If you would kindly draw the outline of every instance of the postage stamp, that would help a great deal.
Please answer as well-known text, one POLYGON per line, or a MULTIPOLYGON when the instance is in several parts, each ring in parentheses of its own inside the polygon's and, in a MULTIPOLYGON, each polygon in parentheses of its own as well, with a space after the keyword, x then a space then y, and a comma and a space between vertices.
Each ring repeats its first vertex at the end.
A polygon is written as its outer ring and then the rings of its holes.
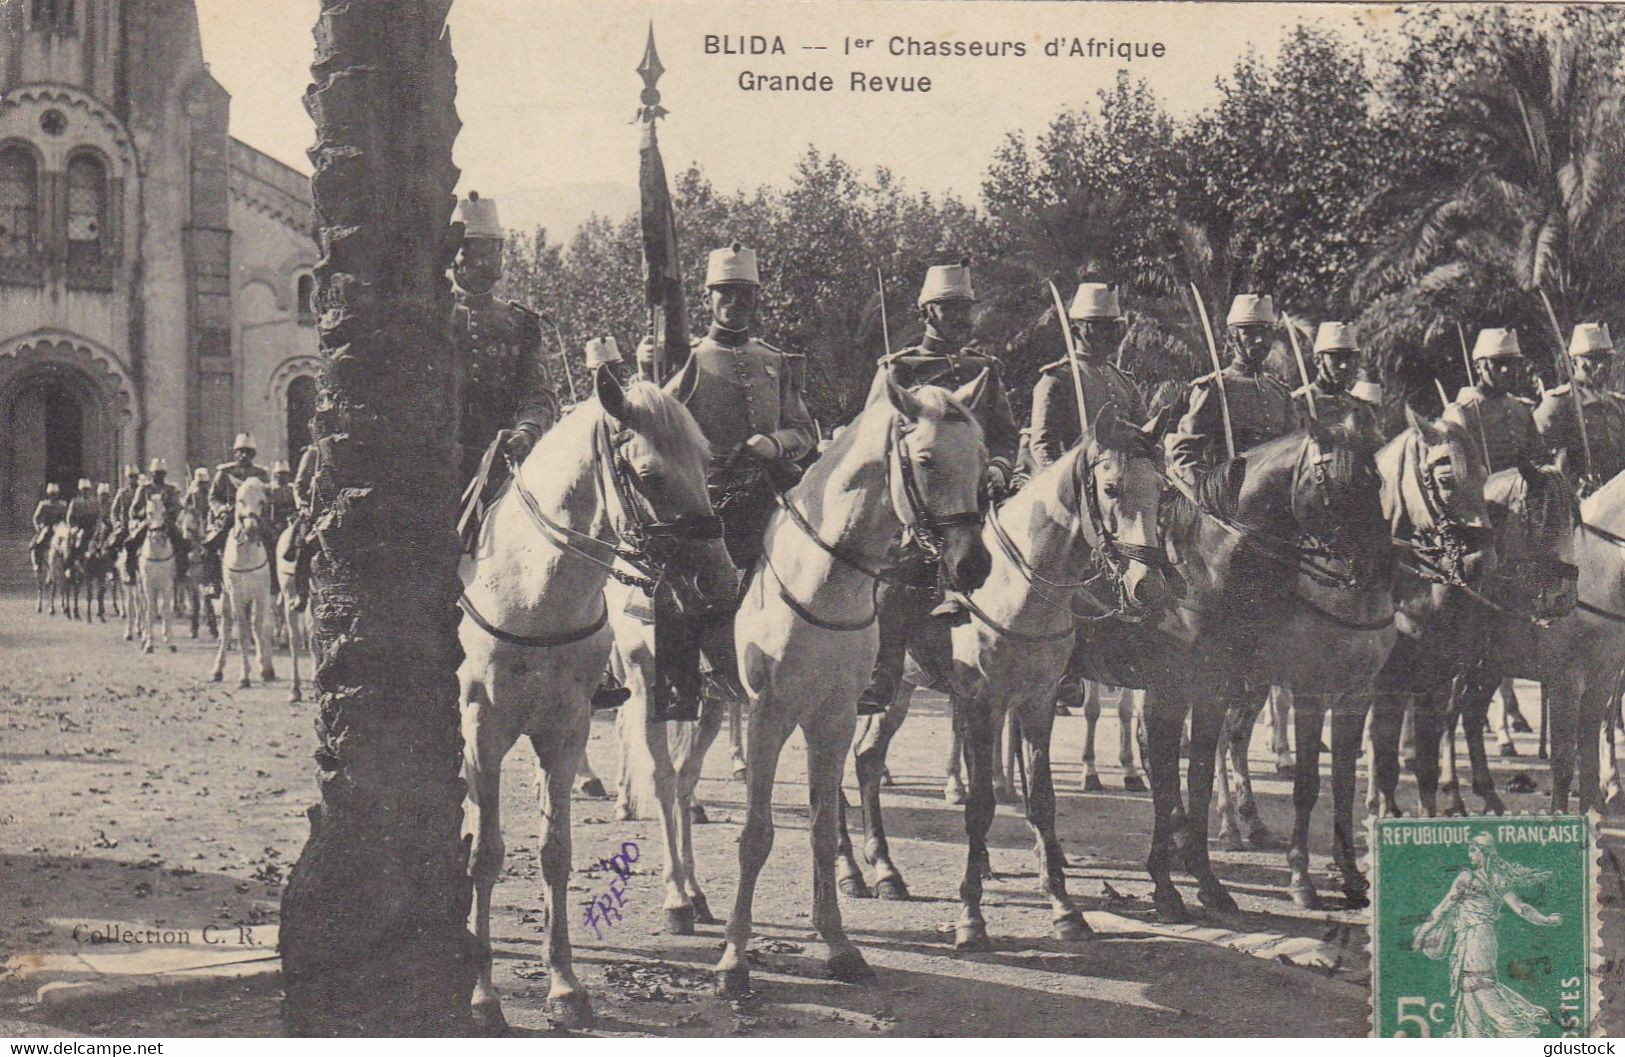
POLYGON ((1378 1037, 1580 1037, 1591 1033, 1598 1000, 1593 963, 1597 940, 1595 839, 1588 821, 1578 814, 1479 818, 1404 818, 1375 820, 1371 845, 1375 896, 1372 924, 1373 1036, 1378 1037))

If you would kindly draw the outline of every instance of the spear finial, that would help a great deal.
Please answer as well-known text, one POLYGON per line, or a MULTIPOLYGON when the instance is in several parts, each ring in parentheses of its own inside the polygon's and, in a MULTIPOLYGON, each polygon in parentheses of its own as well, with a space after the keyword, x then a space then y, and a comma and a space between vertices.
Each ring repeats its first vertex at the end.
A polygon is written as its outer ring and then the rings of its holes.
POLYGON ((660 104, 661 96, 656 86, 665 69, 658 56, 651 19, 645 51, 637 70, 645 85, 639 97, 643 105, 639 113, 640 118, 651 121, 668 113, 660 104))

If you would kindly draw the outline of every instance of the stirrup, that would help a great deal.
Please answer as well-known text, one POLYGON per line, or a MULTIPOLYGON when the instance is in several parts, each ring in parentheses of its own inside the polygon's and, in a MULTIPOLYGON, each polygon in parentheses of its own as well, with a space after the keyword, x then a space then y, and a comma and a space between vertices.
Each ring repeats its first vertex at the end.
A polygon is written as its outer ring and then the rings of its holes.
POLYGON ((596 688, 591 697, 591 706, 593 711, 602 711, 618 709, 630 698, 631 692, 629 688, 622 686, 609 686, 596 688))

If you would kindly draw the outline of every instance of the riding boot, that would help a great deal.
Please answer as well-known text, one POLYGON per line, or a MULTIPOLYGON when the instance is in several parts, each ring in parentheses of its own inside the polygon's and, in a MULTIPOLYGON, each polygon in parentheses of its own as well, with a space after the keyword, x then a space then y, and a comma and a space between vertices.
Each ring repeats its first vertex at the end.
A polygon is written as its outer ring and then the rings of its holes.
POLYGON ((610 672, 606 670, 599 685, 591 697, 591 707, 593 712, 617 709, 629 699, 632 691, 618 683, 610 672))
POLYGON ((206 544, 204 550, 204 570, 207 583, 206 592, 208 598, 217 601, 223 596, 223 556, 220 550, 206 544))
POLYGON ((909 641, 917 621, 923 617, 931 602, 929 593, 916 588, 899 585, 888 585, 880 594, 878 604, 879 645, 870 683, 857 701, 857 715, 883 715, 895 698, 900 687, 909 641))

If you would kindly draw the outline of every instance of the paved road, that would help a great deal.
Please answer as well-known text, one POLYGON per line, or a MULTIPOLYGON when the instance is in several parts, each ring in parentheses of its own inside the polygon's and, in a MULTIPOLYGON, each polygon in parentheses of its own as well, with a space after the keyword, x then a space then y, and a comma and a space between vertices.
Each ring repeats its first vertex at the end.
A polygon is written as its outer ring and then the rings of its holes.
MULTIPOLYGON (((1081 718, 1058 721, 1061 837, 1069 860, 1068 881, 1099 936, 1076 944, 1047 939, 1048 909, 1037 889, 1030 835, 1014 806, 1002 806, 991 835, 997 880, 988 886, 986 912, 996 951, 961 957, 950 948, 962 854, 962 815, 941 800, 940 767, 949 733, 942 701, 922 700, 894 749, 887 823, 915 899, 907 903, 842 900, 847 927, 880 973, 870 989, 826 981, 809 924, 804 752, 798 737, 786 749, 776 801, 777 841, 757 902, 757 997, 736 1006, 710 996, 708 968, 718 953, 720 926, 683 938, 661 935, 658 825, 615 821, 610 801, 576 800, 575 855, 579 898, 603 880, 582 871, 630 839, 644 850, 622 921, 598 938, 575 928, 579 968, 599 1015, 598 1032, 664 1035, 1136 1035, 1365 1034, 1367 970, 1365 912, 1303 913, 1284 898, 1284 851, 1213 852, 1243 909, 1179 931, 1153 923, 1142 866, 1150 823, 1149 797, 1125 792, 1114 766, 1103 767, 1108 793, 1080 793, 1081 718)), ((0 1031, 137 1035, 276 1034, 274 936, 281 885, 307 831, 303 812, 316 796, 311 770, 313 703, 289 704, 285 684, 246 690, 205 682, 213 644, 183 640, 177 653, 144 656, 120 640, 112 625, 76 625, 34 616, 31 599, 14 590, 0 597, 0 891, 0 1031), (153 941, 91 946, 74 938, 95 931, 154 930, 153 941)), ((504 767, 508 863, 494 900, 498 982, 514 1032, 546 1031, 533 763, 520 747, 504 767)), ((715 750, 701 788, 712 822, 696 828, 696 852, 712 907, 724 915, 731 901, 743 787, 727 778, 725 752, 715 750)), ((1270 776, 1259 781, 1265 819, 1278 834, 1289 828, 1289 785, 1270 776)), ((588 751, 601 774, 614 776, 614 729, 600 720, 588 751)), ((1328 822, 1315 827, 1315 871, 1330 894, 1328 822)), ((1116 727, 1109 717, 1101 729, 1103 759, 1115 756, 1116 727)), ((1512 797, 1514 810, 1538 810, 1542 795, 1512 797)), ((1508 760, 1546 790, 1544 770, 1508 760)), ((1254 773, 1268 772, 1259 735, 1254 773)))

